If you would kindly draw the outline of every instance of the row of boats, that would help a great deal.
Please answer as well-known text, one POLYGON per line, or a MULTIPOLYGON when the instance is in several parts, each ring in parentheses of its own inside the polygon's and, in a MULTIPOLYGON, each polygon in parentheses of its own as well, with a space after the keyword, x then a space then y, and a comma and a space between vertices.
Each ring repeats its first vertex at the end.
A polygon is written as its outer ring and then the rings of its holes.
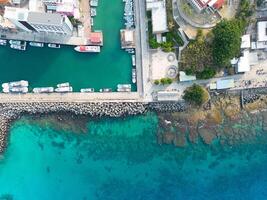
POLYGON ((126 22, 125 23, 126 28, 129 29, 134 28, 134 23, 135 25, 134 18, 134 4, 133 0, 123 0, 124 3, 125 1, 124 14, 124 18, 126 22))
MULTIPOLYGON (((2 85, 2 89, 3 93, 28 93, 29 91, 28 86, 29 88, 29 84, 28 81, 22 80, 20 81, 19 81, 4 83, 2 85)), ((64 93, 73 92, 73 89, 69 82, 67 82, 63 83, 57 84, 56 88, 52 87, 37 87, 32 89, 33 93, 51 93, 55 92, 60 93, 64 93)), ((118 84, 117 87, 117 91, 120 92, 131 92, 131 85, 129 84, 118 84)), ((79 91, 82 93, 91 93, 95 91, 94 88, 84 88, 79 91)), ((102 88, 104 89, 100 89, 99 92, 112 92, 112 89, 110 88, 102 88)))
MULTIPOLYGON (((100 46, 77 46, 73 49, 78 52, 82 52, 87 53, 85 52, 97 53, 101 51, 100 46)), ((10 47, 13 49, 25 51, 27 47, 27 43, 26 41, 14 40, 9 40, 10 47)), ((40 48, 44 47, 44 43, 38 42, 29 42, 29 45, 34 47, 38 47, 40 48)), ((50 48, 59 48, 61 47, 60 44, 48 43, 48 45, 46 45, 50 48)), ((3 39, 0 39, 0 45, 5 46, 8 44, 7 40, 3 39)))

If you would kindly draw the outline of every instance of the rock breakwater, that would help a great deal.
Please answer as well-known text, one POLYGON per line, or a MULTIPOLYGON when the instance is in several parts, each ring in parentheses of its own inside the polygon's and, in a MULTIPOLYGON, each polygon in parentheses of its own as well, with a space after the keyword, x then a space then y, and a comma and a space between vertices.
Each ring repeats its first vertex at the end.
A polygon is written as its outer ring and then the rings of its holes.
POLYGON ((4 151, 6 145, 7 137, 8 132, 10 127, 10 123, 14 120, 19 118, 22 114, 31 114, 29 115, 42 114, 55 113, 64 112, 77 115, 86 115, 94 117, 100 117, 104 116, 113 117, 120 117, 128 115, 133 115, 142 114, 147 112, 148 106, 147 104, 135 102, 126 102, 116 103, 112 102, 112 103, 107 102, 87 103, 45 103, 39 102, 41 103, 4 103, 0 104, 0 154, 4 151))

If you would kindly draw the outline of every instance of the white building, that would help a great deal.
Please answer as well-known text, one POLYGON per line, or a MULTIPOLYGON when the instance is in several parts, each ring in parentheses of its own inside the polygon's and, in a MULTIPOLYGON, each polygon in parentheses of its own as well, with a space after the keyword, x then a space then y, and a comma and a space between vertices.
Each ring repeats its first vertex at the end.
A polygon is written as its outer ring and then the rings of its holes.
POLYGON ((252 42, 251 44, 251 48, 254 49, 266 49, 267 47, 267 21, 260 21, 258 22, 257 23, 257 40, 256 42, 252 42))
POLYGON ((165 0, 146 0, 146 7, 148 11, 151 11, 152 21, 152 32, 155 34, 160 34, 168 31, 167 22, 166 4, 165 0))
POLYGON ((211 8, 216 10, 220 9, 223 5, 224 4, 224 0, 189 0, 189 2, 195 10, 199 13, 206 9, 207 8, 211 8))
POLYGON ((5 7, 5 10, 4 17, 11 21, 14 24, 19 28, 26 31, 31 32, 41 32, 52 33, 70 35, 72 34, 73 27, 70 21, 67 16, 56 13, 48 13, 36 12, 32 12, 27 9, 11 7, 5 7))
POLYGON ((235 58, 231 60, 231 63, 235 68, 236 73, 242 73, 250 71, 251 67, 252 66, 257 64, 258 62, 258 57, 257 52, 250 52, 249 50, 245 50, 241 53, 244 54, 239 58, 237 59, 235 58))

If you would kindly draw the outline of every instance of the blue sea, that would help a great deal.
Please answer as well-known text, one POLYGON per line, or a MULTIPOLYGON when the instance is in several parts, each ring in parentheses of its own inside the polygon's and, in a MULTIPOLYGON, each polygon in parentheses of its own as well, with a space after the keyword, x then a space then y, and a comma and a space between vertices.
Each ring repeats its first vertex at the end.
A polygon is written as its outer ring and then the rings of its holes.
POLYGON ((8 148, 1 158, 0 163, 0 199, 28 200, 139 200, 204 200, 208 199, 213 200, 256 200, 267 199, 267 152, 266 137, 262 136, 260 140, 242 143, 231 146, 218 144, 206 145, 201 142, 194 144, 189 144, 185 147, 181 148, 170 145, 158 145, 156 135, 159 128, 158 116, 152 112, 141 116, 113 119, 108 118, 88 120, 86 133, 58 129, 47 123, 39 124, 38 120, 33 123, 23 119, 16 121, 11 128, 8 148))

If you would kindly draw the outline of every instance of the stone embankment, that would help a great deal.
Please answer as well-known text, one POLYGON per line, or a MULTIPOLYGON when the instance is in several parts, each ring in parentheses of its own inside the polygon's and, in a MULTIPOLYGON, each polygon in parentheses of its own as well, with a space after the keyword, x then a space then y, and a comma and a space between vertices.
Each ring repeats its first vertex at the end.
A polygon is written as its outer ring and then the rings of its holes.
POLYGON ((108 116, 109 117, 119 117, 127 115, 134 115, 141 114, 146 112, 148 107, 147 104, 139 103, 128 103, 130 102, 124 103, 110 103, 106 102, 98 103, 43 103, 6 103, 0 104, 0 153, 4 151, 6 145, 7 135, 11 122, 19 117, 24 114, 28 114, 33 115, 38 114, 57 113, 64 112, 73 114, 78 115, 88 115, 94 117, 108 116))

